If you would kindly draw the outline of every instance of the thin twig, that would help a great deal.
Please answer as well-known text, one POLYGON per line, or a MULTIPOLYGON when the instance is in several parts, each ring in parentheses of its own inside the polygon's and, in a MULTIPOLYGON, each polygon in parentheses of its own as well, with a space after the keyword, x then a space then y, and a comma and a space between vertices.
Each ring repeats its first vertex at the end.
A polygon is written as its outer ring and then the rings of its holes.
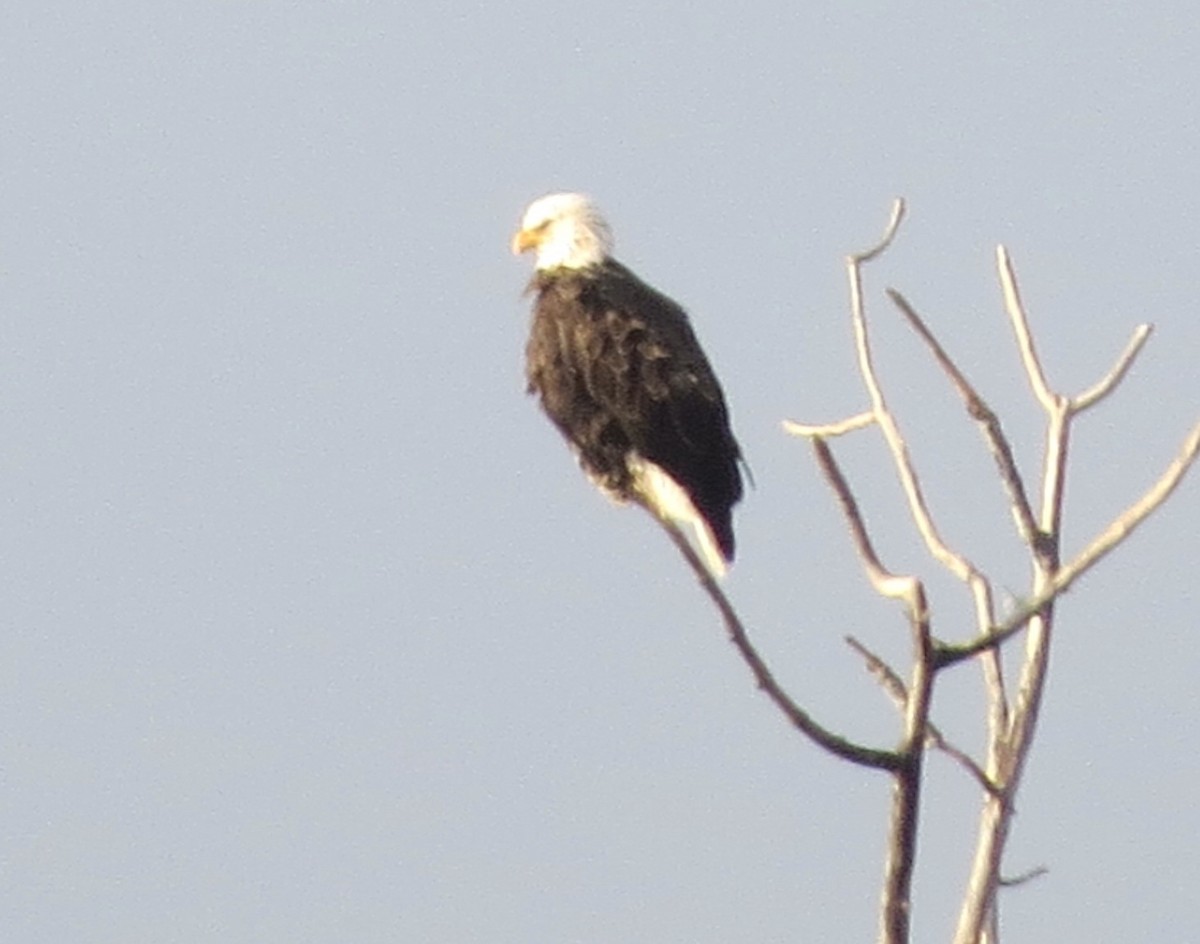
POLYGON ((993 782, 975 760, 963 751, 944 738, 936 727, 929 724, 930 742, 935 748, 946 754, 961 765, 975 780, 982 789, 993 797, 1002 798, 1001 788, 993 782))
POLYGON ((903 599, 920 620, 926 617, 918 603, 924 595, 919 581, 914 577, 894 574, 884 567, 877 556, 854 497, 827 443, 821 437, 814 437, 811 442, 818 465, 829 483, 841 507, 855 546, 873 588, 881 595, 893 599, 903 599))
MULTIPOLYGON (((828 437, 836 436, 866 427, 876 420, 875 411, 867 411, 841 421, 822 425, 808 425, 786 420, 783 423, 784 429, 791 434, 803 437, 823 436, 828 437)), ((848 256, 847 263, 853 269, 863 262, 873 259, 886 250, 891 244, 906 213, 906 204, 903 198, 895 198, 890 217, 881 240, 874 246, 866 251, 848 256)))
POLYGON ((1108 394, 1121 382, 1138 354, 1152 333, 1153 325, 1143 323, 1137 327, 1115 365, 1107 375, 1086 391, 1072 399, 1070 405, 1071 413, 1079 413, 1089 408, 1108 394))
POLYGON ((894 200, 890 217, 881 240, 873 247, 865 251, 848 257, 851 264, 856 265, 872 260, 886 250, 891 244, 906 213, 906 201, 901 197, 894 200))
POLYGON ((782 424, 785 431, 795 436, 811 438, 817 436, 829 438, 838 436, 867 427, 875 422, 875 415, 873 411, 867 411, 837 422, 821 425, 807 425, 785 419, 782 424))
POLYGON ((907 707, 908 694, 907 689, 899 675, 882 659, 852 635, 846 635, 843 640, 862 657, 869 673, 873 676, 896 706, 902 711, 907 707))
MULTIPOLYGON (((805 424, 785 419, 782 425, 787 433, 801 437, 810 438, 834 437, 864 428, 878 420, 878 409, 872 409, 833 423, 823 424, 805 424)), ((892 243, 906 212, 906 204, 903 198, 897 198, 893 203, 891 214, 883 235, 876 245, 865 251, 847 256, 847 265, 856 277, 860 263, 873 259, 886 250, 892 243)), ((852 310, 861 313, 861 280, 852 278, 852 310)))
POLYGON ((962 399, 969 415, 981 425, 984 435, 997 466, 999 475, 1008 495, 1019 534, 1027 544, 1033 545, 1038 540, 1038 531, 1022 478, 1016 464, 1011 445, 1003 431, 997 416, 953 361, 921 317, 901 293, 889 288, 887 294, 919 336, 926 344, 962 399))
POLYGON ((1022 885, 1037 879, 1049 873, 1048 867, 1044 866, 1036 866, 1024 872, 1012 877, 1000 877, 999 882, 1000 886, 1008 888, 1015 887, 1022 885))
POLYGON ((1020 295, 1011 260, 1005 247, 997 246, 997 263, 1005 305, 1017 338, 1018 348, 1035 396, 1044 408, 1048 410, 1053 406, 1055 396, 1049 387, 1029 329, 1028 321, 1020 295))

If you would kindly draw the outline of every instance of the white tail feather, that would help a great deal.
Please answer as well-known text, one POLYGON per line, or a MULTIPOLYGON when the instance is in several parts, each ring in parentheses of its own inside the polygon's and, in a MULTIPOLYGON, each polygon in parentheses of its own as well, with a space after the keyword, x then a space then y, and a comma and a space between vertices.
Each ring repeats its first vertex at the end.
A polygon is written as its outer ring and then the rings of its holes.
POLYGON ((656 464, 633 454, 626 460, 638 491, 647 507, 662 519, 687 525, 710 572, 716 577, 724 577, 727 572, 727 564, 712 531, 707 522, 697 510, 687 493, 672 476, 656 464))

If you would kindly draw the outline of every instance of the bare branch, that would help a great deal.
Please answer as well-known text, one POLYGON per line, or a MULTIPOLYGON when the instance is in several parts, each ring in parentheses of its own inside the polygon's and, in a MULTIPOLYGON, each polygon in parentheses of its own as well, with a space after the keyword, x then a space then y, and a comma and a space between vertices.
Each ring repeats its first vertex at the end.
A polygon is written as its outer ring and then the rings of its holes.
POLYGON ((1030 882, 1048 874, 1049 870, 1046 866, 1038 866, 1012 877, 1000 877, 999 884, 1003 887, 1016 887, 1030 882))
MULTIPOLYGON (((867 411, 841 421, 823 425, 808 425, 786 420, 783 423, 784 429, 791 434, 803 437, 822 436, 832 437, 863 428, 871 424, 875 419, 875 411, 867 411)), ((863 252, 847 256, 847 263, 851 272, 857 273, 859 264, 875 258, 887 249, 892 243, 906 212, 906 205, 903 198, 897 198, 893 203, 891 215, 880 242, 873 247, 863 252)), ((861 310, 861 281, 855 289, 852 285, 852 298, 857 310, 861 310)))
POLYGON ((1152 487, 1103 531, 1072 561, 1059 570, 1051 587, 1055 595, 1065 592, 1078 578, 1129 536, 1145 519, 1163 503, 1180 483, 1200 453, 1200 423, 1196 424, 1186 438, 1179 453, 1152 487))
POLYGON ((984 791, 997 798, 1002 797, 1001 788, 992 781, 976 761, 963 751, 945 739, 941 733, 934 725, 929 724, 929 740, 932 746, 946 754, 961 765, 973 778, 984 791))
POLYGON ((899 675, 878 656, 852 635, 846 635, 843 640, 862 657, 869 673, 873 676, 896 706, 902 711, 906 708, 908 697, 907 690, 899 675))
POLYGON ((1144 323, 1137 327, 1126 347, 1109 373, 1092 387, 1071 400, 1070 408, 1073 413, 1079 413, 1089 408, 1109 393, 1121 382, 1152 332, 1154 326, 1144 323))
POLYGON ((852 763, 883 770, 896 770, 902 760, 895 752, 873 749, 856 744, 833 733, 816 722, 783 690, 750 640, 732 605, 710 572, 677 526, 647 509, 675 544, 695 574, 700 583, 721 614, 732 642, 753 674, 760 689, 764 691, 794 726, 822 748, 852 763))
POLYGON ((871 411, 867 411, 837 422, 823 425, 807 425, 785 419, 782 424, 785 431, 799 437, 833 437, 842 435, 868 426, 875 422, 875 414, 871 411))
POLYGON ((1154 511, 1164 502, 1179 484, 1194 463, 1200 450, 1200 422, 1189 432, 1179 453, 1152 487, 1106 528, 1075 558, 1059 570, 1046 590, 1020 608, 1016 613, 972 642, 959 646, 935 644, 935 662, 939 668, 962 660, 1003 642, 1022 629, 1026 623, 1049 605, 1103 557, 1121 543, 1154 511))
MULTIPOLYGON (((897 424, 887 405, 874 369, 862 300, 861 272, 852 260, 849 270, 852 315, 860 369, 872 400, 874 414, 887 443, 916 526, 932 556, 968 586, 974 602, 977 625, 981 633, 995 623, 991 584, 973 562, 950 548, 941 536, 928 509, 918 477, 897 424)), ((1000 732, 1008 722, 1007 696, 1003 685, 1001 664, 998 654, 985 657, 983 666, 990 696, 989 725, 994 732, 1000 732)), ((937 649, 930 645, 931 670, 940 667, 935 658, 937 649)))
MULTIPOLYGON (((782 423, 785 430, 793 435, 804 437, 822 436, 829 437, 841 435, 870 425, 876 419, 874 411, 867 411, 841 421, 822 425, 808 425, 786 420, 782 423)), ((875 258, 887 249, 892 243, 906 212, 906 205, 903 198, 896 198, 893 204, 890 218, 880 242, 866 251, 847 256, 847 264, 852 272, 857 273, 859 264, 875 258)), ((852 288, 852 293, 859 310, 861 310, 861 281, 856 290, 852 288)))
POLYGON ((1011 823, 1011 807, 1004 796, 991 795, 986 798, 981 812, 977 835, 976 852, 954 939, 954 944, 979 944, 984 938, 985 929, 990 929, 986 939, 992 944, 998 940, 993 932, 997 926, 995 902, 995 879, 1011 823))
POLYGON ((996 415, 966 378, 916 311, 900 292, 888 288, 887 293, 919 336, 924 340, 962 399, 969 415, 980 424, 997 466, 999 475, 1008 495, 1019 534, 1026 543, 1032 546, 1038 539, 1039 533, 1026 492, 1023 480, 1017 468, 1011 447, 996 415))
POLYGON ((864 305, 862 264, 876 257, 891 244, 905 209, 898 201, 880 244, 846 260, 857 361, 871 404, 871 411, 823 426, 784 422, 786 432, 811 439, 816 459, 834 492, 871 585, 882 595, 905 601, 912 628, 914 659, 910 684, 861 642, 847 638, 881 686, 904 713, 905 731, 896 757, 889 843, 884 885, 881 940, 890 944, 909 940, 908 913, 924 749, 930 745, 963 765, 985 792, 975 859, 956 934, 960 944, 978 944, 982 934, 994 942, 998 926, 997 887, 1024 883, 1045 872, 1040 868, 1015 878, 1001 878, 1000 865, 1011 822, 1012 799, 1019 786, 1043 699, 1056 598, 1121 542, 1167 499, 1200 454, 1200 424, 1190 432, 1179 454, 1149 490, 1117 518, 1065 567, 1060 564, 1060 543, 1066 468, 1073 417, 1102 400, 1122 382, 1151 334, 1150 325, 1139 326, 1107 374, 1073 399, 1051 388, 1033 338, 1010 257, 1003 246, 997 247, 997 265, 1004 301, 1030 388, 1047 416, 1039 505, 1035 508, 999 420, 903 294, 887 291, 953 385, 969 414, 980 426, 1007 494, 1018 531, 1032 553, 1034 572, 1031 599, 1002 623, 995 618, 990 580, 966 557, 951 548, 938 532, 900 428, 886 401, 875 365, 864 305), (865 427, 876 422, 887 444, 916 527, 933 557, 967 585, 974 599, 979 637, 959 647, 932 640, 924 586, 919 577, 894 575, 879 560, 852 494, 825 439, 865 427), (929 719, 932 684, 937 670, 982 653, 989 698, 989 740, 985 767, 947 741, 929 719), (1010 710, 998 645, 1028 626, 1025 661, 1010 710))
MULTIPOLYGON (((1003 788, 1003 795, 988 797, 981 815, 976 852, 956 932, 955 944, 977 944, 985 930, 998 927, 996 895, 1004 846, 1011 826, 1011 800, 1018 788, 1039 714, 1049 662, 1054 603, 1051 597, 1029 618, 1025 657, 1007 730, 996 733, 989 749, 989 772, 1003 788)), ((1046 442, 1042 468, 1041 501, 1037 519, 1041 540, 1033 546, 1033 590, 1035 598, 1050 592, 1059 569, 1059 548, 1067 456, 1069 449, 1071 415, 1068 398, 1050 390, 1035 350, 1009 258, 1003 247, 998 247, 999 269, 1005 301, 1034 393, 1047 415, 1046 442)))
MULTIPOLYGON (((914 662, 905 710, 905 729, 899 753, 900 763, 894 772, 888 848, 881 908, 881 941, 885 944, 908 944, 910 925, 911 888, 914 867, 925 745, 934 672, 929 618, 923 583, 914 577, 898 578, 885 571, 873 552, 852 496, 826 444, 819 437, 813 439, 814 450, 841 503, 872 582, 880 593, 905 599, 912 630, 914 662)), ((847 268, 851 297, 851 314, 860 369, 871 400, 873 413, 893 454, 902 483, 932 551, 947 550, 932 526, 905 446, 887 406, 873 364, 863 302, 861 265, 887 248, 904 213, 904 202, 897 201, 883 240, 874 250, 847 258, 847 268)))
POLYGON ((1005 247, 997 246, 997 264, 1006 308, 1013 326, 1022 360, 1036 398, 1048 410, 1052 408, 1056 395, 1050 390, 1032 338, 1009 255, 1005 247))
MULTIPOLYGON (((920 337, 924 340, 962 398, 968 414, 980 424, 997 467, 1000 479, 1009 497, 1010 506, 1019 535, 1032 549, 1043 545, 1043 537, 1034 518, 1024 485, 1009 443, 995 414, 975 389, 913 307, 902 294, 892 288, 886 292, 920 337)), ((981 664, 989 700, 988 721, 993 743, 1007 727, 1009 717, 1008 697, 1003 678, 1003 665, 997 650, 991 649, 981 664)), ((977 626, 983 630, 994 622, 991 582, 980 572, 967 575, 967 582, 975 604, 977 626)), ((985 775, 982 779, 989 789, 994 789, 991 781, 985 775)), ((994 756, 989 753, 989 770, 994 764, 994 756)))
MULTIPOLYGON (((952 550, 941 536, 933 520, 908 450, 894 417, 888 407, 874 367, 862 298, 862 282, 856 256, 850 256, 848 265, 853 323, 860 370, 872 402, 873 411, 893 458, 901 484, 917 527, 931 554, 957 577, 970 585, 976 596, 977 610, 984 602, 990 615, 990 591, 975 565, 962 555, 952 550)), ((989 618, 983 625, 991 625, 989 618)))
POLYGON ((906 213, 906 204, 903 198, 898 197, 894 200, 890 218, 880 242, 873 247, 863 252, 849 256, 849 261, 855 265, 874 259, 890 246, 906 213))
POLYGON ((873 588, 883 596, 906 601, 911 611, 917 614, 918 618, 924 618, 923 608, 918 601, 924 598, 919 581, 912 577, 895 575, 885 568, 879 560, 866 529, 854 497, 829 447, 821 437, 814 437, 812 444, 818 464, 834 492, 849 527, 854 544, 873 588))

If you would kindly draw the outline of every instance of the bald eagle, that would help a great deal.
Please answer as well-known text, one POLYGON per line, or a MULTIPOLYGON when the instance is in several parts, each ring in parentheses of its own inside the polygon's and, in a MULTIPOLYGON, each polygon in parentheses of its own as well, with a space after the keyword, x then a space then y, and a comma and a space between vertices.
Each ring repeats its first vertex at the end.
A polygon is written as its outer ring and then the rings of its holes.
POLYGON ((612 257, 612 231, 592 201, 579 193, 552 193, 531 203, 511 244, 514 252, 536 251, 536 269, 527 291, 535 297, 531 330, 526 350, 527 388, 578 455, 582 468, 602 491, 618 502, 636 501, 663 520, 690 525, 711 572, 722 576, 735 551, 731 509, 742 498, 741 451, 733 435, 723 392, 683 310, 677 303, 649 286, 612 257))

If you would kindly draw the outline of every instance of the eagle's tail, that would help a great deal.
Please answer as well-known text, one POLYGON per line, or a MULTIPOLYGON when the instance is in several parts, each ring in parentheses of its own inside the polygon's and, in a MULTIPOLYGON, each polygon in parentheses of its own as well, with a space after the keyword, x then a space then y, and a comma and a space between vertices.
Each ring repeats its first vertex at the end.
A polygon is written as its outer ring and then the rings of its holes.
POLYGON ((684 488, 667 472, 655 463, 634 455, 627 460, 636 490, 644 505, 660 518, 679 524, 687 525, 710 573, 717 577, 724 577, 733 558, 734 542, 731 524, 728 520, 713 522, 698 510, 684 488))

